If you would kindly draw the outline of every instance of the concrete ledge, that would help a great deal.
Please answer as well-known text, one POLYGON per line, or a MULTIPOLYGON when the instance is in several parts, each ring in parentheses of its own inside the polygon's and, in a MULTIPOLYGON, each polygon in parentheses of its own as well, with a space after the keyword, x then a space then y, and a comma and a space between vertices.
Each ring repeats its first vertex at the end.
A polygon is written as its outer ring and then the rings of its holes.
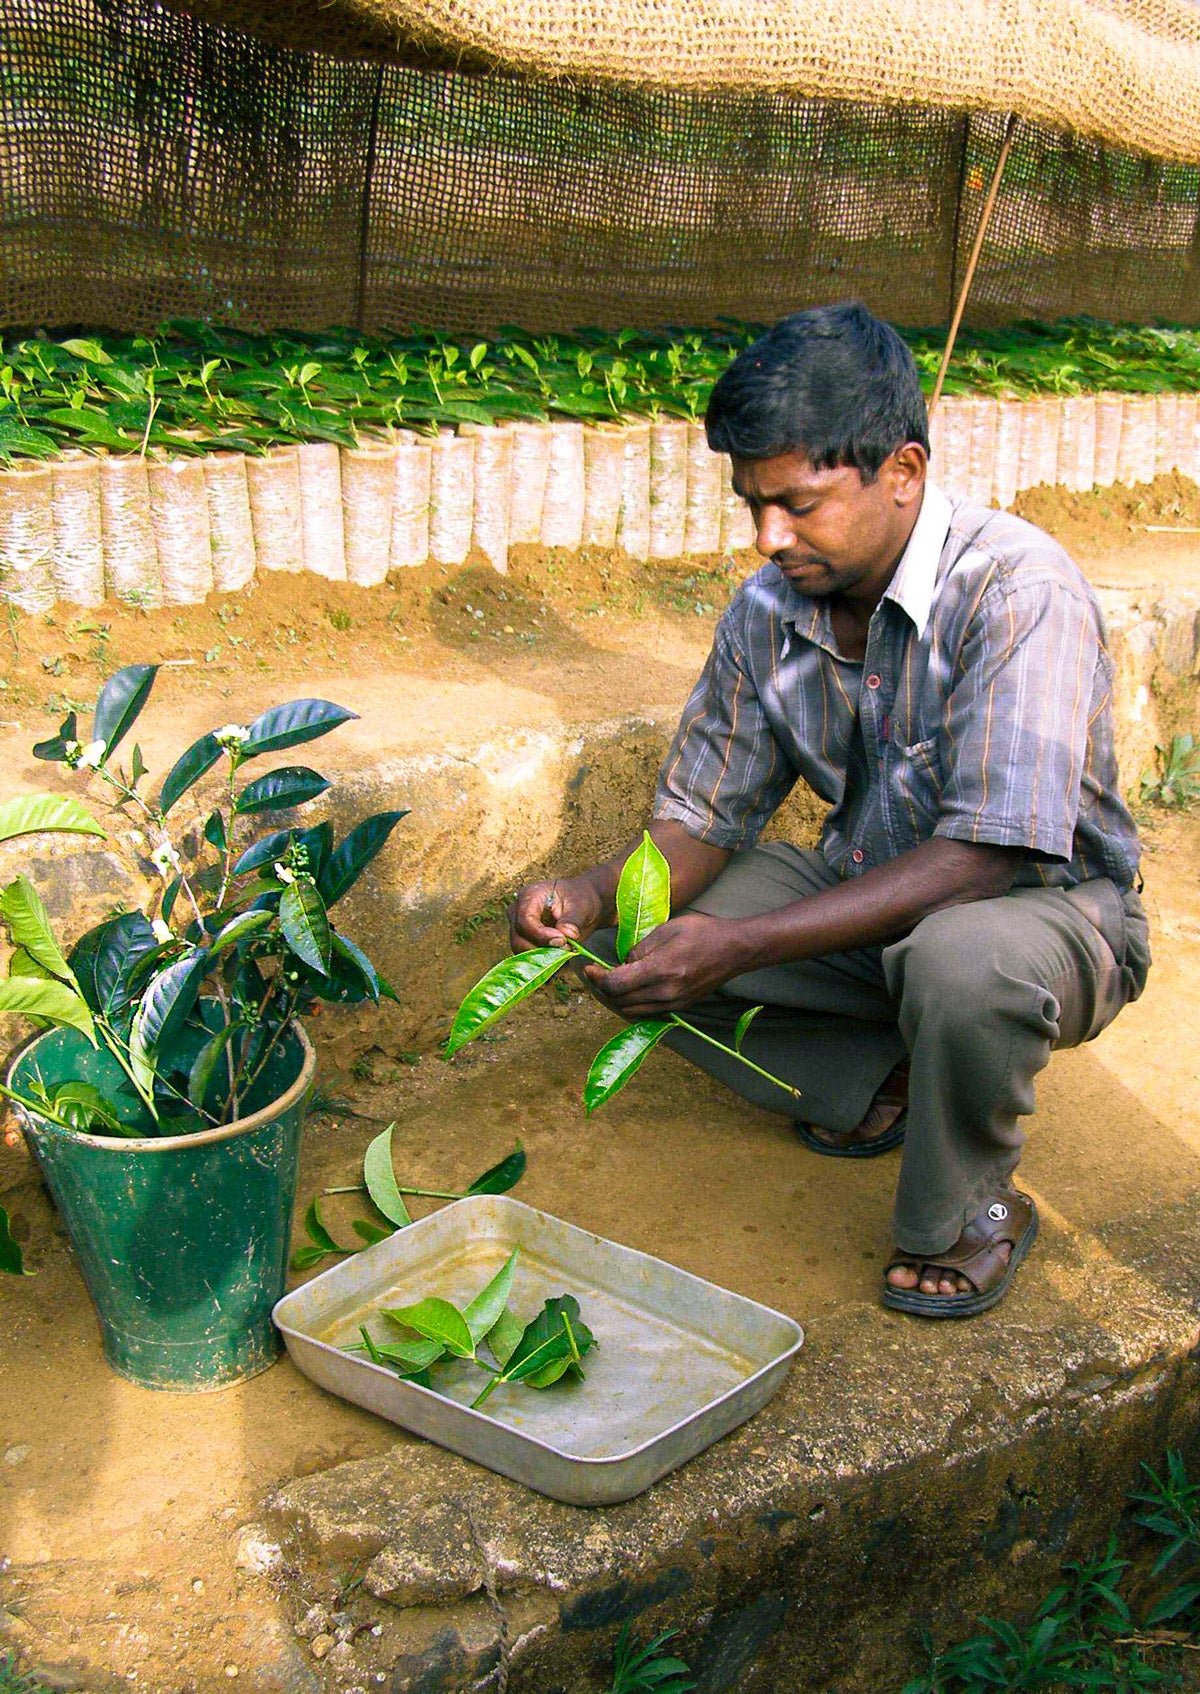
MULTIPOLYGON (((402 1435, 392 1453, 303 1479, 276 1492, 268 1506, 296 1578, 309 1566, 360 1571, 365 1591, 391 1608, 373 1663, 387 1666, 391 1694, 429 1694, 492 1687, 538 1694, 600 1694, 620 1623, 636 1618, 642 1634, 675 1627, 700 1692, 826 1688, 876 1694, 912 1675, 920 1626, 952 1636, 980 1609, 1011 1613, 1041 1597, 1065 1560, 1096 1547, 1144 1461, 1159 1463, 1168 1444, 1196 1454, 1200 1377, 1194 1353, 1200 1253, 1172 1263, 1169 1284, 1158 1281, 1163 1216, 1155 1211, 1122 1222, 1123 1249, 1102 1268, 1089 1261, 1083 1298, 1063 1300, 1052 1285, 1090 1256, 1066 1231, 1048 1230, 1051 1271, 1009 1305, 1008 1316, 935 1330, 869 1305, 850 1305, 816 1319, 785 1391, 756 1419, 636 1501, 597 1512, 561 1506, 402 1435)), ((1175 1219, 1191 1241, 1191 1219, 1175 1219)))

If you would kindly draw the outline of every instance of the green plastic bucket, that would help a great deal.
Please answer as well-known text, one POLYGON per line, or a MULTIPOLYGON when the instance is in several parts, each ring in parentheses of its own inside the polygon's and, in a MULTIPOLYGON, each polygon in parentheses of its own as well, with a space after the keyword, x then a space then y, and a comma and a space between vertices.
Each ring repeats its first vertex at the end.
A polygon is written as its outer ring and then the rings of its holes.
MULTIPOLYGON (((315 1054, 304 1031, 295 1024, 280 1042, 254 1093, 270 1103, 232 1125, 171 1137, 128 1139, 75 1133, 22 1111, 23 1126, 62 1217, 99 1317, 105 1357, 116 1372, 150 1389, 209 1391, 252 1377, 275 1361, 281 1347, 270 1314, 284 1287, 302 1127, 315 1070, 315 1054)), ((91 1081, 111 1091, 125 1075, 106 1049, 94 1049, 74 1030, 57 1030, 38 1038, 22 1051, 10 1069, 9 1085, 22 1091, 35 1074, 49 1085, 68 1079, 91 1081)))

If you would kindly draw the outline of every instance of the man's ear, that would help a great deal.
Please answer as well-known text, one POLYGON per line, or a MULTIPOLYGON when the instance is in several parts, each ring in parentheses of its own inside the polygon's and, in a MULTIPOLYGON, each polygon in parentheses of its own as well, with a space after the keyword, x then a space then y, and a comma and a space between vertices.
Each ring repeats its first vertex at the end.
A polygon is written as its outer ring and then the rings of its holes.
POLYGON ((892 499, 898 507, 907 507, 920 498, 927 477, 928 457, 926 450, 919 443, 909 442, 894 451, 881 468, 881 473, 888 477, 892 499))

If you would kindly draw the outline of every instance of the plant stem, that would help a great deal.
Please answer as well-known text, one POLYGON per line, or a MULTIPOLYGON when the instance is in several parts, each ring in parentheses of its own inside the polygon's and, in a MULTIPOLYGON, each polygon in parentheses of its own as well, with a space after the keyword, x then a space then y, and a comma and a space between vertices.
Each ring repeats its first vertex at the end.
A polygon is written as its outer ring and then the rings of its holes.
MULTIPOLYGON (((802 1098, 801 1091, 756 1064, 739 1051, 714 1037, 707 1034, 674 1013, 668 1015, 666 1021, 684 1030, 735 1059, 766 1080, 796 1098, 802 1098)), ((590 951, 580 943, 569 940, 568 946, 572 952, 583 956, 607 970, 616 968, 590 951)))
MULTIPOLYGON (((468 1197, 466 1193, 454 1193, 443 1191, 435 1191, 398 1185, 398 1191, 403 1195, 455 1201, 468 1197)), ((351 1185, 353 1186, 325 1188, 322 1193, 328 1195, 367 1192, 365 1185, 351 1185)))

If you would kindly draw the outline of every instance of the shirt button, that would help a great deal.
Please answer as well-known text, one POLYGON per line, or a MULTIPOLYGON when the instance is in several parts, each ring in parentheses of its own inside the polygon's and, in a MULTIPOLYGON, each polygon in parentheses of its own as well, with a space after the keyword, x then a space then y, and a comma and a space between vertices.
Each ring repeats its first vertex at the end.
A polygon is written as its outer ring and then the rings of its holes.
POLYGON ((878 689, 881 685, 881 676, 877 673, 873 673, 866 677, 866 685, 872 689, 878 689))
POLYGON ((862 850, 857 848, 852 851, 851 856, 854 863, 861 864, 864 859, 864 854, 862 850))

